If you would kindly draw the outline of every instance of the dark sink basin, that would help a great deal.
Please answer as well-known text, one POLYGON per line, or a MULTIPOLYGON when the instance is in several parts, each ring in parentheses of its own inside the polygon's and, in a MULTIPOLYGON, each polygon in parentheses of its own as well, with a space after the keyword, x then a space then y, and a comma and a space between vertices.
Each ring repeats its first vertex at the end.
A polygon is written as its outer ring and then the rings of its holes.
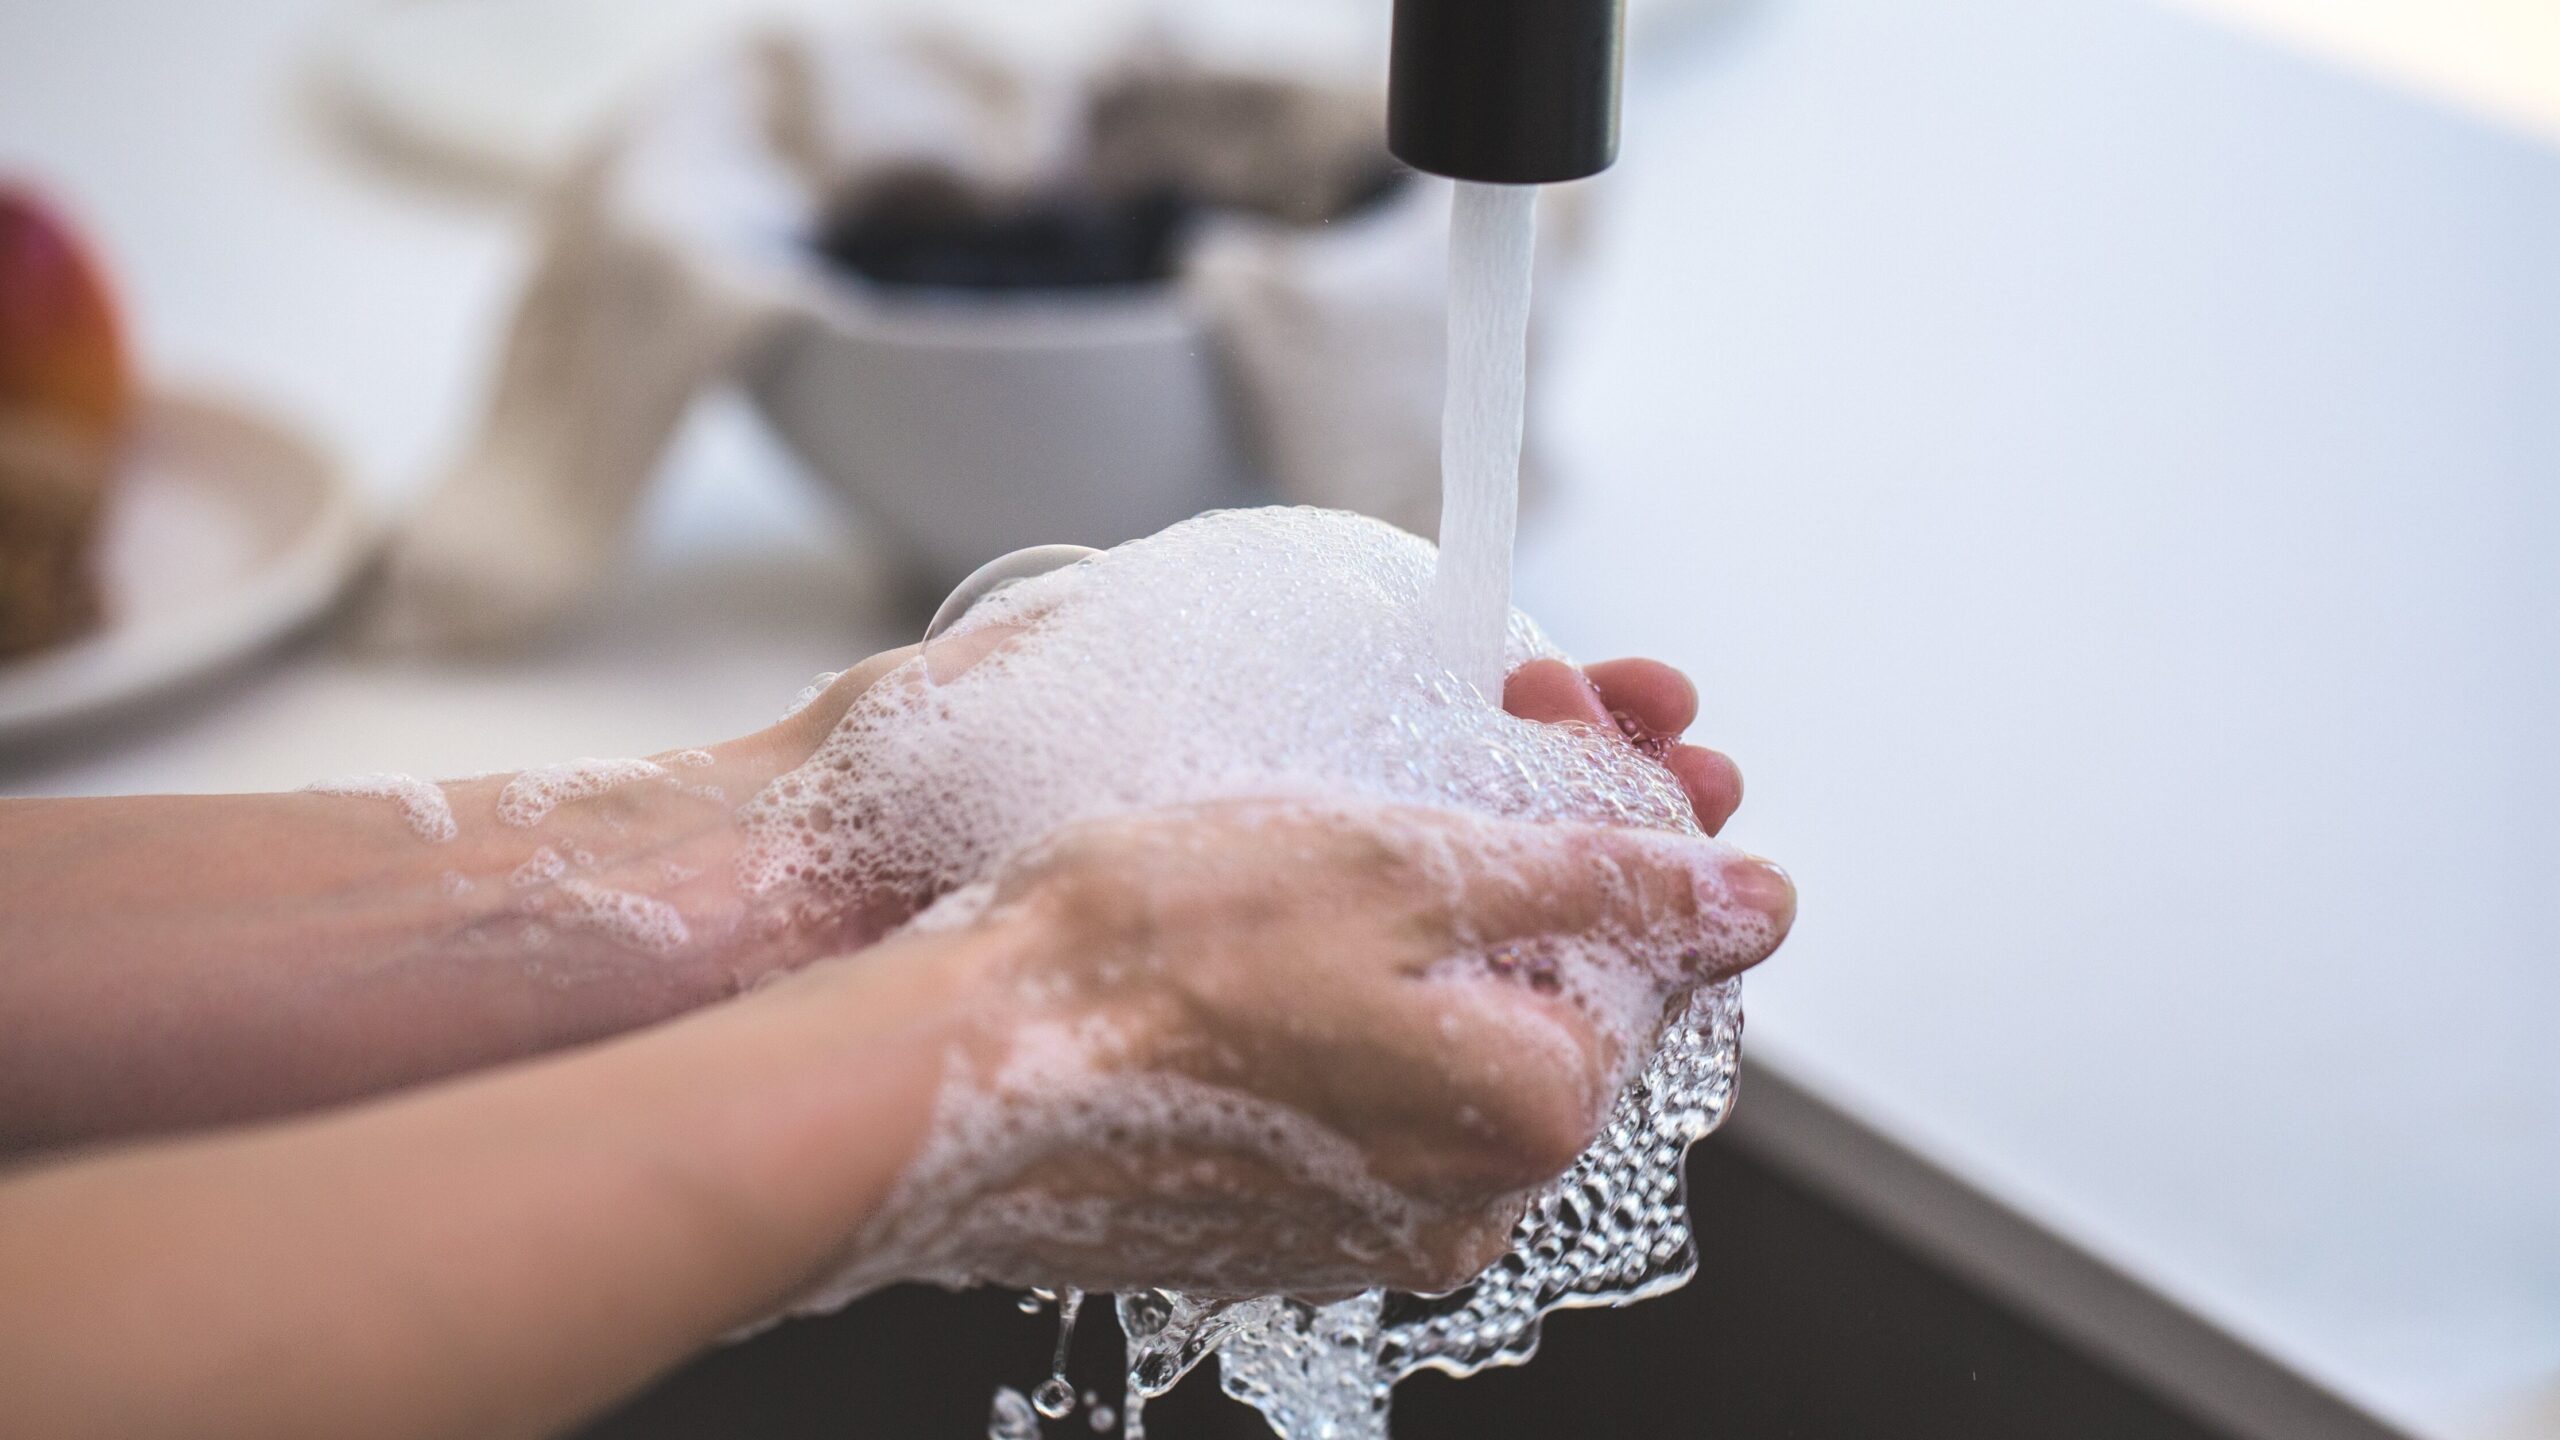
MULTIPOLYGON (((1733 1125, 1692 1152, 1689 1183, 1703 1251, 1699 1276, 1680 1293, 1625 1309, 1551 1315, 1535 1362, 1457 1382, 1426 1373, 1396 1392, 1396 1440, 2066 1440, 2387 1440, 2390 1433, 2144 1295, 2113 1301, 2128 1331, 2176 1332, 2128 1366, 2064 1335, 2107 1334, 2107 1279, 2092 1283, 2089 1260, 2055 1250, 2040 1262, 2080 1311, 2057 1326, 2051 1297, 1967 1277, 1994 1271, 1937 1256, 1805 1177, 1806 1139, 1926 1204, 1944 1176, 1894 1170, 1908 1155, 1855 1152, 1872 1138, 1823 1132, 1832 1117, 1782 1079, 1760 1075, 1733 1125), (2194 1394, 2160 1383, 2162 1373, 2202 1377, 2194 1394)), ((1011 1293, 959 1294, 907 1286, 701 1357, 584 1433, 588 1440, 974 1439, 984 1435, 994 1386, 1028 1389, 1046 1374, 1055 1319, 1021 1314, 1011 1293)), ((1240 1440, 1269 1434, 1252 1412, 1219 1396, 1206 1369, 1147 1410, 1150 1440, 1240 1440)), ((1100 1316, 1079 1335, 1072 1378, 1117 1404, 1118 1335, 1100 1316)), ((1048 1426, 1052 1438, 1093 1434, 1082 1413, 1048 1426)))

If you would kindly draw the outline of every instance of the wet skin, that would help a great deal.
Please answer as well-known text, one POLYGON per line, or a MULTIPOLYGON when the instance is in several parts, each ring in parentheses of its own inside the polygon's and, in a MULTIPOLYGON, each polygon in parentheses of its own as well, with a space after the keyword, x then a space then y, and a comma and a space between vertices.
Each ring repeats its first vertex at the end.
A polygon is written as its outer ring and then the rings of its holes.
MULTIPOLYGON (((862 1250, 925 1134, 951 1056, 1005 1051, 1031 1020, 1027 988, 1105 1017, 1131 1040, 1124 1062, 1259 1095, 1307 1116, 1451 1222, 1381 1264, 1381 1279, 1446 1280, 1480 1259, 1521 1187, 1560 1168, 1594 1132, 1609 1044, 1570 1009, 1517 984, 1435 981, 1429 962, 1464 938, 1605 933, 1717 893, 1766 921, 1747 948, 1698 955, 1696 981, 1763 959, 1793 918, 1793 890, 1774 868, 1628 831, 1487 823, 1442 836, 1450 816, 1385 807, 1277 821, 1242 804, 1163 812, 1104 825, 1006 873, 1003 904, 962 929, 876 938, 902 907, 635 967, 566 992, 472 957, 438 877, 461 861, 502 877, 533 840, 520 830, 486 853, 422 845, 389 806, 312 795, 0 803, 0 905, 18 938, 0 967, 0 1136, 59 1152, 0 1173, 0 1380, 17 1434, 501 1437, 552 1433, 855 1262, 894 1277, 906 1258, 862 1250), (1461 875, 1540 873, 1539 886, 1417 887, 1398 868, 1422 841, 1461 875), (1325 956, 1324 983, 1275 985, 1273 956, 1325 956), (286 1117, 113 1146, 98 1141, 255 1116, 286 1117), (1576 883, 1597 866, 1626 884, 1617 892, 1576 883), (728 999, 743 978, 795 972, 728 999)), ((1694 691, 1667 666, 1525 666, 1504 697, 1525 718, 1606 728, 1663 755, 1711 830, 1731 816, 1741 785, 1729 760, 1676 740, 1695 716, 1694 691)), ((713 907, 735 827, 718 807, 665 787, 565 805, 540 838, 591 837, 600 873, 698 869, 687 902, 713 907)), ((808 756, 855 694, 908 656, 867 661, 800 717, 718 748, 704 774, 739 796, 808 756)), ((1229 1155, 1223 1197, 1282 1226, 1324 1201, 1229 1155)), ((996 1182, 1095 1195, 1144 1181, 1071 1149, 996 1182)), ((1333 1283, 1275 1243, 1266 1284, 1333 1283)), ((1066 1252, 1007 1257, 1069 1273, 1096 1257, 1066 1252)), ((454 788, 458 811, 494 803, 494 780, 454 788)))

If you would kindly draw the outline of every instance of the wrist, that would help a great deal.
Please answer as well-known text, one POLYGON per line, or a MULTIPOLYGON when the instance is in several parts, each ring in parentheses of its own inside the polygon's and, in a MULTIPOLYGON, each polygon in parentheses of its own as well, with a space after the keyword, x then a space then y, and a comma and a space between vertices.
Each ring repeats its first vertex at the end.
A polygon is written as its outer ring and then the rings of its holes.
MULTIPOLYGON (((825 903, 799 885, 750 892, 740 875, 748 834, 737 813, 761 789, 807 757, 799 733, 787 722, 714 747, 661 753, 632 764, 631 777, 546 807, 523 799, 541 789, 543 769, 455 782, 444 787, 460 824, 460 842, 419 856, 408 889, 437 899, 442 919, 427 930, 458 957, 496 960, 548 979, 566 1012, 592 1005, 627 1024, 643 1023, 730 995, 777 972, 867 946, 903 917, 825 903)), ((569 767, 546 767, 559 786, 569 767)))
MULTIPOLYGON (((706 1052, 682 1065, 696 1079, 732 1073, 736 1080, 705 1132, 720 1137, 716 1166, 723 1180, 768 1209, 767 1233, 799 1237, 784 1268, 785 1292, 766 1296, 768 1310, 833 1289, 855 1275, 880 1284, 899 1278, 896 1254, 869 1252, 902 1179, 927 1145, 946 1080, 1005 1041, 1001 977, 1035 933, 1015 917, 997 917, 958 930, 898 937, 857 955, 823 961, 686 1023, 706 1052)), ((767 1315, 736 1316, 741 1324, 767 1315)))
POLYGON ((870 687, 919 654, 921 646, 907 646, 872 655, 825 681, 802 703, 780 721, 740 743, 759 743, 781 760, 774 773, 779 775, 807 759, 820 747, 856 701, 870 687))

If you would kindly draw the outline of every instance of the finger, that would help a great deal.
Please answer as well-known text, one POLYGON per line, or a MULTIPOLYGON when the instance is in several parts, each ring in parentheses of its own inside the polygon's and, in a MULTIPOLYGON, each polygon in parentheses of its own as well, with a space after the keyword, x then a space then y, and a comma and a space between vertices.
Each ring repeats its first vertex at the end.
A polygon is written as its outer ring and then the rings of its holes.
MULTIPOLYGON (((1586 1146, 1623 1079, 1623 1026, 1606 1025, 1562 993, 1506 982, 1482 970, 1462 966, 1410 974, 1384 987, 1355 984, 1337 1003, 1337 1024, 1322 1024, 1303 992, 1263 1000, 1265 1013, 1297 1016, 1286 1040, 1300 1081, 1286 1101, 1360 1143, 1372 1156, 1373 1171, 1402 1191, 1448 1199, 1505 1192, 1550 1178, 1586 1146)), ((1269 1076, 1274 1067, 1247 1061, 1252 1069, 1269 1076)))
POLYGON ((1586 672, 1608 709, 1635 740, 1669 741, 1677 739, 1697 717, 1698 697, 1694 686, 1682 672, 1659 661, 1638 658, 1603 661, 1587 667, 1586 672))
POLYGON ((1724 876, 1729 894, 1744 910, 1763 918, 1767 928, 1766 947, 1745 963, 1745 967, 1767 957, 1789 933, 1796 913, 1797 895, 1789 873, 1772 862, 1749 856, 1740 866, 1728 866, 1724 876))
POLYGON ((1694 716, 1697 696, 1684 675, 1650 659, 1606 662, 1586 674, 1560 661, 1541 659, 1528 662, 1510 675, 1505 689, 1505 707, 1518 717, 1544 723, 1570 723, 1619 732, 1664 761, 1680 782, 1703 828, 1714 835, 1739 807, 1742 793, 1740 773, 1731 760, 1714 751, 1670 743, 1694 716))
POLYGON ((1739 769, 1730 758, 1717 751, 1690 745, 1673 745, 1663 757, 1663 763, 1672 772, 1689 799, 1701 826, 1711 835, 1718 834, 1739 807, 1743 796, 1743 781, 1739 769))
POLYGON ((1545 658, 1531 660, 1510 674, 1504 686, 1503 707, 1517 717, 1539 723, 1583 725, 1609 733, 1618 729, 1598 689, 1580 670, 1560 660, 1545 658))
POLYGON ((915 656, 920 647, 907 646, 873 655, 837 675, 817 696, 787 718, 777 730, 795 735, 804 749, 831 732, 854 703, 871 686, 915 656))
POLYGON ((940 637, 930 646, 911 645, 873 655, 840 674, 813 699, 771 733, 784 738, 783 743, 805 751, 832 731, 854 704, 869 688, 922 654, 926 676, 935 684, 948 683, 994 652, 1023 627, 1007 625, 986 625, 940 637))
POLYGON ((1462 833, 1451 820, 1448 846, 1457 874, 1460 932, 1483 946, 1543 937, 1621 937, 1654 946, 1674 946, 1696 979, 1720 979, 1766 959, 1790 929, 1796 908, 1792 883, 1781 869, 1713 841, 1623 827, 1476 822, 1462 833))
POLYGON ((922 648, 927 676, 936 685, 948 684, 1000 649, 1023 630, 1023 626, 992 623, 945 633, 922 648))
POLYGON ((1376 1155, 1397 1157, 1384 1168, 1399 1189, 1449 1198, 1505 1191, 1551 1178, 1585 1148, 1619 1082, 1617 1043, 1588 1016, 1564 999, 1474 976, 1395 986, 1371 998, 1346 1052, 1323 1069, 1334 1078, 1322 1107, 1376 1155))

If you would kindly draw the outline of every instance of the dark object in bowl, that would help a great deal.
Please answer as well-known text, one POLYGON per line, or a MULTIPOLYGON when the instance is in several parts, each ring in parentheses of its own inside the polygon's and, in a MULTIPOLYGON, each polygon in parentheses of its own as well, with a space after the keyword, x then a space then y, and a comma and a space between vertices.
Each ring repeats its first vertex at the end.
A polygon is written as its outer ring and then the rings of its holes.
MULTIPOLYGON (((1017 197, 983 196, 940 172, 913 171, 887 177, 865 188, 829 213, 814 243, 820 253, 835 264, 878 285, 997 291, 1077 289, 1162 283, 1178 272, 1184 239, 1210 204, 1172 185, 1157 185, 1122 195, 1089 188, 1059 188, 1017 197)), ((1398 190, 1410 173, 1385 166, 1326 221, 1365 211, 1398 190)))
POLYGON ((1159 282, 1173 275, 1178 240, 1196 209, 1170 189, 1121 198, 1086 192, 1054 191, 1006 203, 982 198, 935 174, 914 174, 882 182, 830 217, 818 237, 818 250, 836 264, 880 284, 993 290, 1064 289, 1159 282))

